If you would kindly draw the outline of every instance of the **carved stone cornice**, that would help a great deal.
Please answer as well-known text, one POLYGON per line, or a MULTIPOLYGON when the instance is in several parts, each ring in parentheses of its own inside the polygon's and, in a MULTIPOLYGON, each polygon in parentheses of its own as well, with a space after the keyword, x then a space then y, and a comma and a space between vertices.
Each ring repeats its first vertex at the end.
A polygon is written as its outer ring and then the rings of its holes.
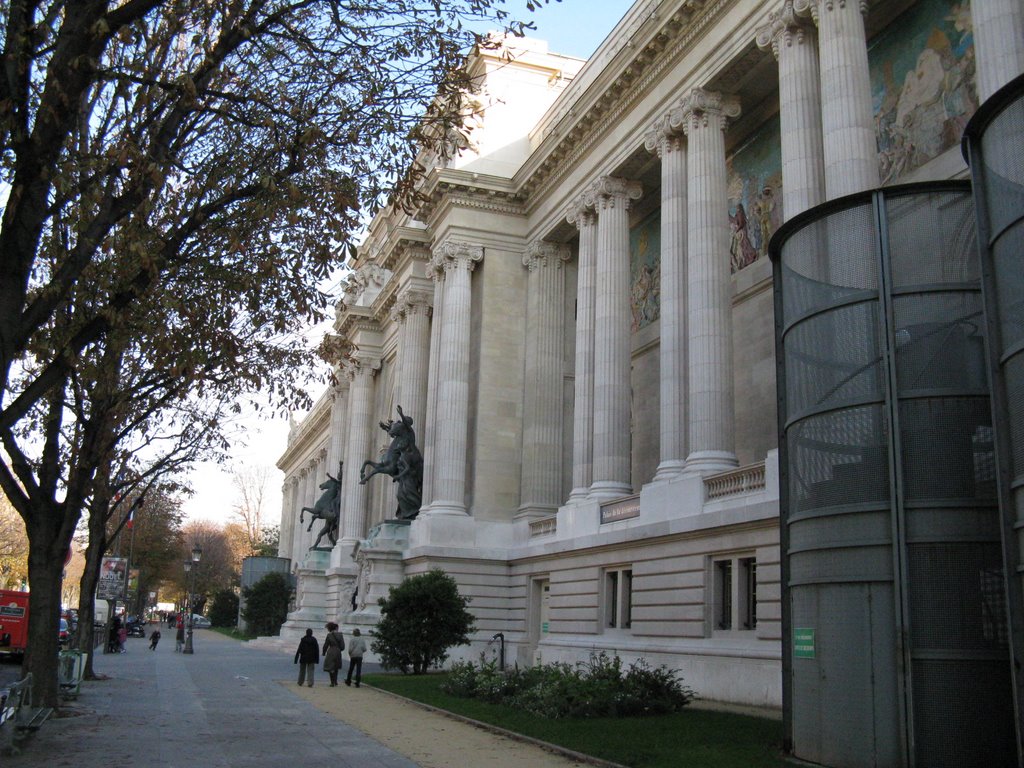
POLYGON ((727 128, 728 120, 737 118, 741 112, 739 100, 735 97, 694 87, 681 101, 680 105, 672 110, 670 122, 673 127, 680 127, 688 135, 695 130, 708 127, 714 117, 720 118, 719 128, 723 131, 727 128))
POLYGON ((580 106, 585 94, 574 93, 572 84, 561 98, 564 105, 546 130, 549 134, 558 134, 554 146, 537 161, 537 167, 527 169, 528 175, 520 188, 520 193, 528 202, 540 198, 585 156, 607 131, 617 124, 692 47, 693 43, 704 35, 707 29, 733 4, 733 0, 686 0, 673 14, 665 19, 656 33, 646 43, 630 48, 636 51, 631 61, 621 67, 619 76, 601 91, 599 96, 588 105, 580 106))
POLYGON ((528 244, 522 260, 523 265, 532 272, 542 267, 552 266, 557 269, 561 268, 565 262, 571 258, 572 254, 571 248, 567 245, 538 240, 528 244))
POLYGON ((463 268, 471 272, 475 269, 476 264, 483 260, 484 250, 482 246, 455 240, 449 239, 434 248, 431 263, 435 270, 440 269, 447 271, 463 268))
POLYGON ((423 261, 428 261, 430 257, 429 243, 426 239, 426 234, 424 231, 424 239, 413 239, 405 237, 399 238, 386 250, 386 255, 381 259, 381 263, 384 268, 394 271, 399 264, 406 260, 423 261))
POLYGON ((805 18, 798 15, 794 7, 794 0, 784 0, 781 8, 770 12, 768 23, 758 29, 756 35, 756 43, 760 49, 770 51, 778 61, 780 48, 803 44, 811 39, 808 34, 811 30, 810 22, 805 18))
POLYGON ((347 344, 352 345, 352 337, 357 333, 363 331, 381 331, 380 326, 375 313, 371 307, 355 306, 346 309, 335 321, 334 328, 338 335, 345 339, 347 344))
POLYGON ((526 214, 522 199, 506 178, 495 177, 482 177, 477 174, 462 171, 445 170, 432 172, 422 190, 425 199, 417 209, 417 217, 428 222, 443 204, 458 207, 519 216, 526 214))

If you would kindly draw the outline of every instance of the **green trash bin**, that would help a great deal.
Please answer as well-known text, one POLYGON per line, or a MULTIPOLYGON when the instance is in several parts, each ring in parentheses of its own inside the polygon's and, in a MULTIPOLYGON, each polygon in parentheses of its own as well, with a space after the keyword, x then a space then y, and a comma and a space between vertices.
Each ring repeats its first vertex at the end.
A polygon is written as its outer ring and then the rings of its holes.
POLYGON ((85 663, 85 656, 80 649, 67 649, 59 651, 58 668, 58 674, 59 684, 62 696, 67 699, 73 699, 77 697, 84 673, 85 663))

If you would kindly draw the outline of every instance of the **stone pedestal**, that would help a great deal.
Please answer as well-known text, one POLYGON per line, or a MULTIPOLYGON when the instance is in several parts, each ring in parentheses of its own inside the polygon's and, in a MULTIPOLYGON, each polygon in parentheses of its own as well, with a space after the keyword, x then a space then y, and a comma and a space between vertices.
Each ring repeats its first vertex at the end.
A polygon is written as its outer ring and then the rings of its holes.
POLYGON ((355 589, 355 609, 351 610, 351 604, 342 606, 343 624, 347 631, 358 626, 364 631, 372 629, 380 618, 379 599, 387 596, 391 588, 401 583, 404 577, 403 555, 409 544, 409 534, 411 526, 409 521, 392 520, 381 523, 371 529, 367 537, 357 545, 354 557, 358 570, 354 583, 355 589))
POLYGON ((280 635, 282 639, 293 639, 296 643, 304 635, 307 628, 311 628, 318 633, 326 623, 326 609, 328 589, 327 580, 325 572, 330 560, 330 549, 309 549, 296 573, 296 592, 299 597, 299 602, 295 611, 290 612, 287 620, 281 629, 280 635))

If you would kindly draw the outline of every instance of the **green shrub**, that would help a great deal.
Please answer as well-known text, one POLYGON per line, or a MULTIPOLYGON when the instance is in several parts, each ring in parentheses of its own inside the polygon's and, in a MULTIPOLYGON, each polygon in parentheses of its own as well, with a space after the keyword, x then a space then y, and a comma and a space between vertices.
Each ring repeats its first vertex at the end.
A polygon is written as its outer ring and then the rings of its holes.
POLYGON ((239 597, 232 589, 225 589, 215 593, 212 600, 209 614, 209 618, 213 627, 233 627, 237 625, 239 597))
POLYGON ((268 573, 251 587, 244 588, 243 592, 246 602, 242 614, 251 633, 255 635, 277 635, 286 618, 291 594, 291 588, 287 575, 280 573, 268 573))
POLYGON ((466 610, 469 600, 459 594, 456 582, 442 571, 436 569, 424 574, 408 578, 389 591, 388 597, 380 599, 381 619, 376 628, 372 649, 379 657, 384 669, 398 669, 405 673, 411 670, 415 674, 424 673, 431 667, 440 665, 447 657, 447 650, 452 647, 469 643, 469 635, 474 629, 474 617, 466 610))
POLYGON ((442 689, 452 695, 508 705, 547 718, 623 717, 627 716, 663 714, 679 711, 694 698, 693 692, 682 684, 677 672, 663 666, 653 669, 642 659, 635 662, 623 673, 621 660, 602 652, 575 666, 564 663, 554 663, 522 670, 515 669, 505 673, 498 671, 493 662, 483 662, 478 666, 465 662, 454 664, 442 689))

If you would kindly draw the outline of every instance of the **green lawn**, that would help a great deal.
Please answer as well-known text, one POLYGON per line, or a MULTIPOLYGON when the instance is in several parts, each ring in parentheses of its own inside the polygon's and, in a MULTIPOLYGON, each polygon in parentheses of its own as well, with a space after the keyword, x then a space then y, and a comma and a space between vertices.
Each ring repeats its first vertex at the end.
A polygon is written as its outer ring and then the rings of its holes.
POLYGON ((782 724, 778 721, 728 713, 690 708, 679 714, 639 718, 564 719, 560 720, 545 719, 508 707, 451 696, 439 690, 444 674, 413 676, 375 674, 363 677, 366 683, 414 700, 580 752, 635 768, 773 768, 792 765, 781 757, 782 724))

